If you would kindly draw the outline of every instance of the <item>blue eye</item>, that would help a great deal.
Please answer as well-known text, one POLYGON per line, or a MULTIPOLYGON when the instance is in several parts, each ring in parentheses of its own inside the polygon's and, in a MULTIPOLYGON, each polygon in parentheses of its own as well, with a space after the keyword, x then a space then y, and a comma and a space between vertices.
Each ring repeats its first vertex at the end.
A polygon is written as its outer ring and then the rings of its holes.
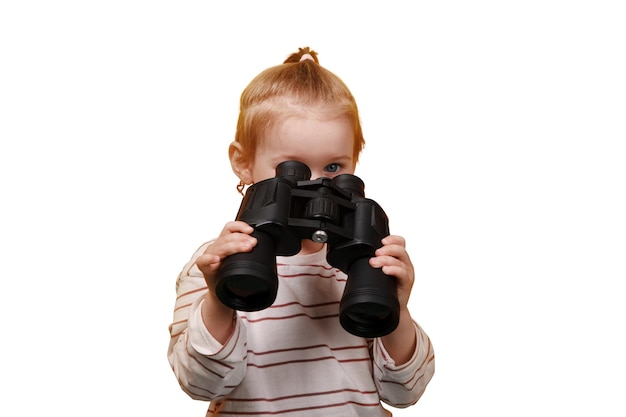
POLYGON ((335 163, 331 164, 330 164, 325 167, 325 171, 333 173, 338 171, 340 169, 340 165, 335 163))

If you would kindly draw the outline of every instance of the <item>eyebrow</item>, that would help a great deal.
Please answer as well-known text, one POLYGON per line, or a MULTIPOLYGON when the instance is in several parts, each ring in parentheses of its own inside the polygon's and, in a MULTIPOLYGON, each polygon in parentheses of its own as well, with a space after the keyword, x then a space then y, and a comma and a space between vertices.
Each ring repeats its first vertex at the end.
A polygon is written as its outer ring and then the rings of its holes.
POLYGON ((336 158, 330 158, 333 160, 337 162, 346 163, 351 163, 355 160, 354 159, 351 155, 346 155, 336 158))

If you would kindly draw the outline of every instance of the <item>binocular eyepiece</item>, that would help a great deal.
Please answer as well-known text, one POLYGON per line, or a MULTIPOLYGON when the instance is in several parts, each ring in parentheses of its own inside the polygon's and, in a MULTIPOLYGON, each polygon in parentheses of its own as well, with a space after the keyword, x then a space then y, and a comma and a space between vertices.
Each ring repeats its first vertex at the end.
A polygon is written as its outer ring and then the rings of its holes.
POLYGON ((311 172, 305 164, 295 161, 285 161, 278 165, 275 177, 254 184, 247 189, 236 218, 254 227, 253 235, 258 242, 251 252, 233 254, 224 260, 215 280, 215 292, 221 302, 231 308, 243 311, 258 311, 271 306, 276 298, 278 287, 276 256, 293 256, 301 250, 301 240, 308 239, 328 245, 327 262, 349 276, 340 304, 339 321, 349 333, 364 337, 380 337, 393 331, 399 323, 399 307, 395 279, 383 273, 380 268, 371 268, 369 259, 382 244, 381 240, 389 234, 387 215, 378 204, 364 196, 364 184, 360 178, 350 174, 342 174, 335 177, 310 180, 311 172))

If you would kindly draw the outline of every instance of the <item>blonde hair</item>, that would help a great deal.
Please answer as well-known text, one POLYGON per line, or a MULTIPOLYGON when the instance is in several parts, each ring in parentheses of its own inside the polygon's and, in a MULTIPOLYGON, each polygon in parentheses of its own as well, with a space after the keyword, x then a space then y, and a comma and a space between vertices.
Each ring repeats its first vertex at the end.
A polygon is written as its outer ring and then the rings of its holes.
POLYGON ((353 156, 355 164, 365 144, 363 136, 356 102, 349 89, 340 78, 320 65, 315 51, 305 47, 290 55, 283 64, 266 69, 254 78, 244 90, 240 99, 240 110, 235 137, 235 141, 241 144, 244 159, 251 160, 254 156, 254 152, 264 134, 278 121, 294 113, 305 111, 309 108, 322 109, 325 114, 332 112, 333 117, 344 117, 351 122, 354 134, 353 156))

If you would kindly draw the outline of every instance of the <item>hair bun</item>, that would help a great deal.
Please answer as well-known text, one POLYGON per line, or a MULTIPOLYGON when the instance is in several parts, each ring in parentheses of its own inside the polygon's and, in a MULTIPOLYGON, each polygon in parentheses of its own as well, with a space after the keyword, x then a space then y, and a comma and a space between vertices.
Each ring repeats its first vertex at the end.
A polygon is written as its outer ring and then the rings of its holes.
POLYGON ((290 55, 283 63, 297 63, 306 60, 311 60, 318 64, 319 62, 317 56, 317 52, 313 51, 308 46, 303 48, 299 48, 297 52, 290 55))

